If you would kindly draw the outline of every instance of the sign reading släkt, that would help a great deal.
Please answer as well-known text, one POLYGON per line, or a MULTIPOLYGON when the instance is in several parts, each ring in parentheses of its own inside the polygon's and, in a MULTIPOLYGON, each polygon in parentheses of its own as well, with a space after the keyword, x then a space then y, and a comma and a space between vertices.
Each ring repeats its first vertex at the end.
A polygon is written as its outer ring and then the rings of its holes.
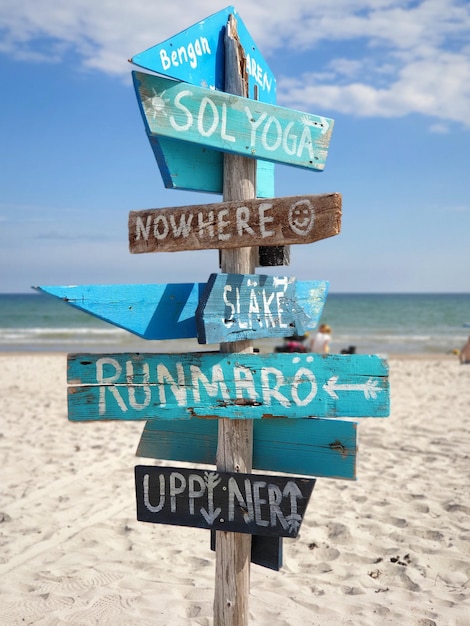
POLYGON ((249 246, 272 246, 294 244, 306 244, 336 235, 340 232, 342 196, 336 192, 331 194, 299 196, 281 198, 245 200, 183 207, 134 211, 129 212, 129 248, 131 253, 161 252, 230 248, 249 246))
MULTIPOLYGON (((198 333, 196 319, 196 312, 207 287, 207 283, 169 283, 167 284, 127 284, 52 286, 41 286, 36 289, 55 297, 75 308, 85 312, 145 339, 156 340, 194 338, 198 337, 200 342, 210 342, 207 335, 204 340, 198 333)), ((279 307, 284 308, 288 305, 284 297, 283 283, 281 282, 273 295, 265 292, 271 277, 256 275, 263 291, 250 297, 252 301, 243 313, 251 322, 251 326, 258 337, 272 336, 272 328, 281 327, 281 337, 286 323, 288 312, 284 316, 279 307), (258 306, 262 308, 264 320, 263 325, 257 324, 252 310, 255 296, 259 301, 258 306)), ((296 324, 303 324, 304 331, 316 328, 321 315, 328 290, 328 281, 295 281, 294 294, 297 309, 296 324)), ((236 310, 241 308, 239 285, 234 285, 233 294, 225 296, 236 310)), ((203 315, 210 315, 211 303, 203 315)))
POLYGON ((294 277, 283 277, 252 274, 212 274, 196 311, 196 321, 198 332, 198 340, 200 344, 228 342, 240 340, 273 337, 287 337, 293 335, 302 335, 309 330, 313 330, 321 315, 327 293, 326 284, 323 293, 317 289, 311 289, 309 298, 298 298, 297 283, 294 277))

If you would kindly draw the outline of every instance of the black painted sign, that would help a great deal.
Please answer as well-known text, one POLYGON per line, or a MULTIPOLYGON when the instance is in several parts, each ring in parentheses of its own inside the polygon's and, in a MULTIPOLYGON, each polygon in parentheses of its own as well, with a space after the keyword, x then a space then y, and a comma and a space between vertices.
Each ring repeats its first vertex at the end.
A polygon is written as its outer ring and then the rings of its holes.
POLYGON ((316 479, 235 473, 169 467, 135 466, 137 512, 138 521, 195 527, 249 534, 293 537, 297 536, 316 479))

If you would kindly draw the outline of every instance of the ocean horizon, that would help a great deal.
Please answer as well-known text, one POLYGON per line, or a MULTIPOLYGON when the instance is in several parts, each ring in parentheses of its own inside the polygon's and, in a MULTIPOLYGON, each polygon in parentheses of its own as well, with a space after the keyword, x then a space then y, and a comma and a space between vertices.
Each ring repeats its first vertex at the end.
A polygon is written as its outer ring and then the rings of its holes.
MULTIPOLYGON (((470 293, 328 293, 321 320, 332 327, 331 353, 338 353, 354 345, 357 354, 403 354, 438 355, 449 354, 461 348, 470 334, 470 293)), ((213 345, 199 345, 196 339, 186 339, 163 341, 148 341, 81 311, 49 295, 34 292, 26 293, 0 294, 0 352, 18 351, 51 352, 184 352, 218 349, 213 345)), ((274 351, 276 346, 282 345, 283 339, 256 340, 253 344, 263 352, 274 351)))

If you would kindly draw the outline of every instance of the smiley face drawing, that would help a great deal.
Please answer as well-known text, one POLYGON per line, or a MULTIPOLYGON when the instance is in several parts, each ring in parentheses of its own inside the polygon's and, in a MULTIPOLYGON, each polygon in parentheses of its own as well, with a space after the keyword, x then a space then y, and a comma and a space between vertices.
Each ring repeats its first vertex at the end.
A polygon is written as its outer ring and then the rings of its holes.
POLYGON ((302 199, 293 204, 290 208, 288 218, 290 227, 297 235, 304 236, 308 235, 313 228, 314 220, 314 211, 310 201, 306 199, 302 199))

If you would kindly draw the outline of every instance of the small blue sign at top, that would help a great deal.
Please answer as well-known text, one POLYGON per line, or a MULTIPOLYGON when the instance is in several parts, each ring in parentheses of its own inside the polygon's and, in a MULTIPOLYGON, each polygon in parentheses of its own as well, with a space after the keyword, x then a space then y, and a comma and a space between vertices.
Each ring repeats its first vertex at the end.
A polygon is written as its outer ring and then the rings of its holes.
POLYGON ((276 103, 276 79, 257 47, 236 10, 233 6, 229 6, 168 39, 132 57, 131 63, 164 76, 200 86, 224 91, 225 77, 224 35, 229 16, 233 14, 237 21, 237 32, 245 52, 249 87, 248 97, 272 104, 276 103))

